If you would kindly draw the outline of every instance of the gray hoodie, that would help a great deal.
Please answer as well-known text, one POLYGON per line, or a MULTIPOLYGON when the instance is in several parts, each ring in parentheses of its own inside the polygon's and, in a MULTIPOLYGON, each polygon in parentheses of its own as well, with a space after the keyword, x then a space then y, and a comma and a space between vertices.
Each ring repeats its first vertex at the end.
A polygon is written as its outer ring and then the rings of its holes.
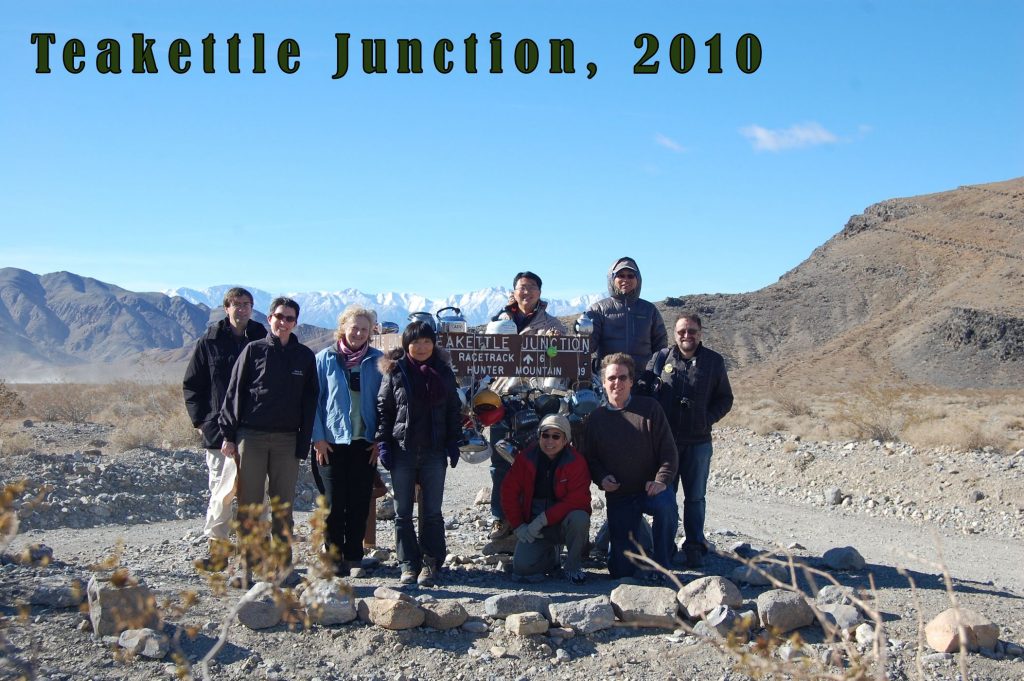
POLYGON ((642 276, 634 259, 623 256, 614 262, 607 272, 607 285, 610 296, 592 305, 586 312, 594 323, 594 331, 591 337, 591 346, 595 351, 599 363, 604 356, 617 352, 625 352, 633 356, 638 372, 642 371, 653 354, 667 346, 668 337, 662 317, 653 304, 640 298, 642 276), (625 267, 632 268, 637 274, 637 286, 631 294, 623 295, 614 290, 614 273, 625 267))

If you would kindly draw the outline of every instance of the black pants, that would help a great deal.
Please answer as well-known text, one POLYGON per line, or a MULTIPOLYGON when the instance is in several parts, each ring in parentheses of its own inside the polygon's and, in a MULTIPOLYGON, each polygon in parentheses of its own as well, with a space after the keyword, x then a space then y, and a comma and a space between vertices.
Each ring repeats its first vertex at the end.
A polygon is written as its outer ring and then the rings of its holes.
POLYGON ((319 467, 319 473, 324 486, 323 490, 330 510, 327 520, 327 538, 329 545, 337 548, 339 560, 359 562, 363 556, 363 543, 372 492, 374 467, 369 464, 370 443, 364 440, 356 440, 351 445, 332 444, 329 456, 329 465, 319 467))

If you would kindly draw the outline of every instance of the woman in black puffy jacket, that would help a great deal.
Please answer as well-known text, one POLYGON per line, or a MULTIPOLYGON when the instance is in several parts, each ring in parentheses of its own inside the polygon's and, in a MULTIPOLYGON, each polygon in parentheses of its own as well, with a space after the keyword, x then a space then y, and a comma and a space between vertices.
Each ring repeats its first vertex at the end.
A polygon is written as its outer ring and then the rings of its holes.
POLYGON ((378 396, 377 440, 382 464, 391 474, 396 510, 395 522, 397 554, 402 569, 401 582, 406 585, 415 582, 422 586, 435 586, 446 552, 442 507, 446 465, 455 467, 459 459, 458 441, 461 437, 461 406, 452 369, 438 356, 435 329, 425 321, 414 321, 407 326, 402 335, 402 350, 394 350, 381 358, 380 367, 383 378, 378 396), (421 486, 421 536, 417 539, 413 514, 416 484, 421 486))

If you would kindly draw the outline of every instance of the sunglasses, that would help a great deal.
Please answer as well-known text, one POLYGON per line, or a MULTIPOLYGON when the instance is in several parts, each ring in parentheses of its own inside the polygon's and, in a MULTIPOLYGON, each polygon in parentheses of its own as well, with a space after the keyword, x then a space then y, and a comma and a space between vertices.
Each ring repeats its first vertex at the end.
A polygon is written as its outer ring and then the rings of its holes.
POLYGON ((540 434, 540 439, 549 439, 557 441, 563 439, 563 434, 560 432, 551 432, 545 431, 540 434))
POLYGON ((287 323, 295 323, 297 320, 297 316, 293 315, 289 315, 278 313, 274 313, 270 316, 279 321, 287 323))
POLYGON ((623 279, 636 279, 636 274, 630 271, 621 271, 623 272, 616 273, 615 277, 623 279))

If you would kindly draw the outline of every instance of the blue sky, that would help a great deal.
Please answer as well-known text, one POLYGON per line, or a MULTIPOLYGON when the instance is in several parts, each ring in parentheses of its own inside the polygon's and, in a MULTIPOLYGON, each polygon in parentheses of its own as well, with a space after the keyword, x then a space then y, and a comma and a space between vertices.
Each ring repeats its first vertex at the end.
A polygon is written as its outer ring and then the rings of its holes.
POLYGON ((516 270, 533 269, 545 279, 545 294, 558 297, 603 290, 606 269, 618 256, 634 256, 643 270, 645 297, 753 290, 774 282, 872 202, 1024 175, 1024 55, 1022 2, 847 2, 816 0, 769 2, 387 2, 181 2, 171 3, 78 1, 10 5, 0 31, 0 230, 0 264, 41 273, 65 269, 140 291, 244 282, 275 292, 356 288, 372 293, 394 290, 440 296, 509 283, 516 270), (389 73, 367 76, 361 71, 361 38, 387 38, 389 73), (577 74, 548 75, 547 39, 573 39, 577 74), (424 74, 397 74, 396 38, 419 38, 424 46, 424 74), (737 69, 734 47, 743 33, 755 33, 764 49, 761 67, 750 76, 737 69), (669 43, 677 33, 690 34, 697 48, 693 70, 677 75, 669 65, 669 43), (155 39, 156 74, 132 74, 132 32, 155 39), (659 37, 659 74, 633 74, 642 53, 633 43, 641 32, 659 37), (122 74, 96 73, 97 40, 118 39, 122 52, 122 74), (511 56, 523 37, 540 45, 541 65, 532 75, 519 74, 511 56), (192 70, 179 76, 168 67, 167 47, 177 37, 190 41, 192 70), (289 76, 275 67, 276 47, 287 37, 300 43, 299 71, 289 76), (64 44, 73 37, 85 43, 85 70, 73 76, 60 65, 64 44), (50 74, 39 74, 31 33, 55 33, 50 74), (336 32, 353 36, 349 74, 334 80, 336 32), (437 74, 429 56, 440 37, 453 40, 453 73, 437 74), (267 74, 252 74, 253 32, 266 35, 267 74), (489 74, 489 35, 502 33, 504 74, 489 74), (722 74, 709 74, 707 39, 720 32, 722 74), (227 38, 239 33, 241 74, 227 74, 227 38), (476 33, 479 74, 465 74, 464 39, 476 33), (213 33, 216 74, 201 72, 201 40, 213 33), (587 61, 599 69, 587 80, 587 61))

